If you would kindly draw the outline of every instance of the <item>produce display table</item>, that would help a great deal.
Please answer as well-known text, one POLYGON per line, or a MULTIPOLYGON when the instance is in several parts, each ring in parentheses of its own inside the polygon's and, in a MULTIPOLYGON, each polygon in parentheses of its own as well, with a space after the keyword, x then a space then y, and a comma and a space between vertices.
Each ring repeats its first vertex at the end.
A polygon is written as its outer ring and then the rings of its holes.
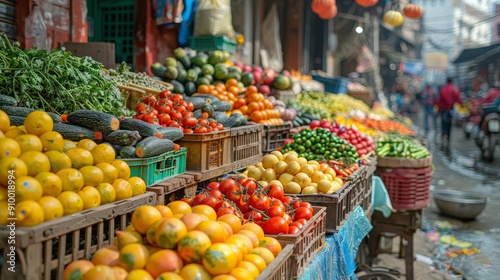
POLYGON ((349 216, 347 220, 338 232, 331 235, 327 235, 324 247, 311 262, 299 279, 302 280, 319 280, 342 279, 349 279, 353 275, 356 268, 356 263, 355 261, 358 248, 361 242, 370 231, 372 226, 362 207, 358 206, 349 216))

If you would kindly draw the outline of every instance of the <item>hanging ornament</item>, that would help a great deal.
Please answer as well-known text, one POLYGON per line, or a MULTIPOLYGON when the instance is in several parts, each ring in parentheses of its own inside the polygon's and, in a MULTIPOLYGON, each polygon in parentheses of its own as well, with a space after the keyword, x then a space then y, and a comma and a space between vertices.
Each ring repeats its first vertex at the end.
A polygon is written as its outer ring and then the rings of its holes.
POLYGON ((330 9, 322 13, 318 14, 318 15, 321 19, 328 20, 334 18, 337 14, 338 10, 336 5, 335 4, 331 6, 330 9))
POLYGON ((423 12, 420 6, 419 6, 415 4, 408 4, 404 7, 403 11, 404 15, 409 18, 416 19, 420 18, 421 17, 423 12))
POLYGON ((355 0, 356 3, 361 6, 366 7, 371 7, 377 4, 379 0, 355 0))
POLYGON ((392 10, 388 10, 383 16, 383 22, 387 24, 392 26, 397 27, 401 26, 403 24, 404 20, 403 14, 398 11, 392 10))
POLYGON ((335 6, 334 0, 313 0, 311 4, 311 10, 317 14, 325 13, 329 11, 330 11, 332 6, 335 6))

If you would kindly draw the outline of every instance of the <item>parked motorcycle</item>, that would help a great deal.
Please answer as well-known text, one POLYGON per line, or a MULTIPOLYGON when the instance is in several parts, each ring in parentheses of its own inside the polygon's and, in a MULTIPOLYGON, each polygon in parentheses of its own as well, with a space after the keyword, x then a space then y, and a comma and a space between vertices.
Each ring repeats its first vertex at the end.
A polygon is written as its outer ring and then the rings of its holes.
POLYGON ((476 142, 477 146, 481 149, 481 156, 488 161, 492 162, 494 158, 494 152, 497 145, 500 145, 500 104, 495 104, 486 104, 482 106, 482 122, 480 128, 481 129, 476 138, 476 142))
POLYGON ((465 137, 469 139, 472 134, 475 138, 480 130, 479 126, 482 116, 482 111, 481 107, 483 100, 484 93, 481 92, 476 94, 476 96, 471 97, 466 103, 466 107, 468 108, 469 114, 462 119, 462 123, 465 137))

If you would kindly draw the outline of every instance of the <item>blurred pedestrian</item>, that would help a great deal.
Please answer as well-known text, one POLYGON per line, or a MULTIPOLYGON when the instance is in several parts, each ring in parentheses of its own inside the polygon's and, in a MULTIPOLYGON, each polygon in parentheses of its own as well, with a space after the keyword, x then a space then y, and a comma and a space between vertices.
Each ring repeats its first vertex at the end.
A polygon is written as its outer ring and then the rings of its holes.
POLYGON ((434 131, 438 132, 437 124, 437 120, 436 115, 434 109, 435 104, 436 106, 436 99, 437 101, 436 95, 430 84, 427 84, 423 92, 422 91, 421 99, 424 110, 424 127, 426 135, 427 135, 430 129, 429 124, 429 118, 431 119, 433 126, 434 131))
POLYGON ((451 78, 447 78, 447 84, 441 88, 440 95, 437 103, 441 117, 441 131, 442 129, 441 138, 441 149, 449 149, 450 138, 450 134, 452 125, 452 111, 456 102, 463 106, 463 102, 460 96, 459 90, 454 86, 451 78))

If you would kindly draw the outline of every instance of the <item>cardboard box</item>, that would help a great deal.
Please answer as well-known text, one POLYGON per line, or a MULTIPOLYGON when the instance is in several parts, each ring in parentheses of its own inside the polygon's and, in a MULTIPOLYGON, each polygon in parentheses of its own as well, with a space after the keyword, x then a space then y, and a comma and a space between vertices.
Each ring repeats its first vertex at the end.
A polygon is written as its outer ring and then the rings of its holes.
POLYGON ((81 57, 85 56, 89 56, 95 60, 101 62, 107 69, 116 68, 115 53, 115 43, 95 42, 88 43, 66 42, 59 42, 59 48, 63 47, 68 51, 70 51, 73 55, 81 57))

